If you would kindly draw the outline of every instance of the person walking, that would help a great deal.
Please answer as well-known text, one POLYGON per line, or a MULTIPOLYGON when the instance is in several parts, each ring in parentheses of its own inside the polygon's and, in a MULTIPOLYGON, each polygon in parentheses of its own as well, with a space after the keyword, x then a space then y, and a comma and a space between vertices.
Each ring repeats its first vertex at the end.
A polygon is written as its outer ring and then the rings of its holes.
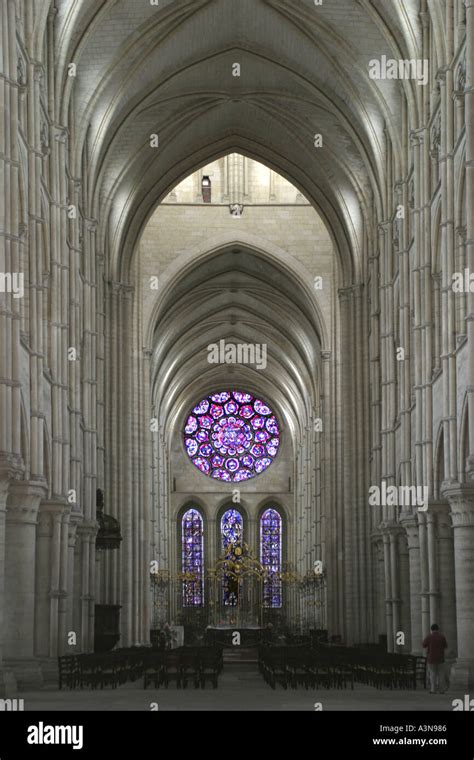
POLYGON ((447 686, 444 667, 445 657, 445 651, 448 645, 445 637, 441 632, 437 624, 431 625, 431 632, 423 641, 422 646, 427 649, 427 663, 430 682, 430 694, 441 693, 445 693, 447 686))

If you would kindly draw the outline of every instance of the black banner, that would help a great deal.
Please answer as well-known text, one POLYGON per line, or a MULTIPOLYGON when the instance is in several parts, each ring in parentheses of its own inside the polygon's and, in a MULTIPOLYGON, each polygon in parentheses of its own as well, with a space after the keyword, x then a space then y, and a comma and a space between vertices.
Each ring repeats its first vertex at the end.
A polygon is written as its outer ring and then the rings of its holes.
POLYGON ((287 753, 295 760, 305 753, 316 754, 330 750, 346 756, 444 758, 471 760, 474 756, 474 716, 468 711, 434 713, 430 712, 315 712, 165 711, 158 710, 147 712, 7 712, 0 714, 0 760, 15 760, 25 757, 96 757, 98 753, 106 751, 109 757, 129 756, 137 759, 148 753, 153 757, 165 753, 180 756, 185 752, 192 751, 215 754, 217 750, 230 754, 255 756, 255 750, 262 750, 267 758, 270 752, 287 753))

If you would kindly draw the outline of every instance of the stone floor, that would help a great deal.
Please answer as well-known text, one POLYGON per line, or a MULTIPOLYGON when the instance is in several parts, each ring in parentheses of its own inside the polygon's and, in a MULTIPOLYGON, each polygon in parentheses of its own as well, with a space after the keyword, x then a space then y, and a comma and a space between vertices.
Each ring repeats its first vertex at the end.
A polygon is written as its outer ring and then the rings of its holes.
POLYGON ((25 711, 38 710, 56 711, 67 710, 108 711, 121 710, 140 711, 152 709, 152 703, 157 703, 159 710, 172 711, 216 711, 223 710, 252 711, 257 710, 280 711, 315 711, 315 703, 322 703, 322 710, 381 711, 452 711, 452 699, 464 696, 450 691, 443 695, 431 695, 426 691, 401 691, 379 690, 356 683, 354 690, 306 690, 302 688, 286 691, 279 685, 274 691, 265 683, 254 666, 226 665, 220 676, 217 691, 206 683, 206 688, 197 690, 192 686, 185 689, 177 689, 175 685, 157 690, 151 688, 144 691, 142 681, 126 684, 116 689, 74 691, 51 689, 23 694, 25 711))

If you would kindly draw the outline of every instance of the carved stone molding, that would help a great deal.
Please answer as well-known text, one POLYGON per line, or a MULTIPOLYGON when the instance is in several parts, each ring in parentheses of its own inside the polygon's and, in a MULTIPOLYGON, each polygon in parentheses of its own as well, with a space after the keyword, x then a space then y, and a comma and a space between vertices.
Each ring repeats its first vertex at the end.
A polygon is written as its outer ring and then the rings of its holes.
POLYGON ((27 78, 24 61, 22 56, 20 55, 17 62, 17 81, 20 88, 23 91, 26 86, 27 82, 27 78))
POLYGON ((50 151, 49 144, 49 128, 47 122, 43 121, 40 128, 40 145, 42 154, 45 156, 49 155, 50 151))
POLYGON ((69 134, 69 130, 65 127, 61 126, 54 126, 53 131, 54 140, 60 143, 65 144, 67 140, 69 134))

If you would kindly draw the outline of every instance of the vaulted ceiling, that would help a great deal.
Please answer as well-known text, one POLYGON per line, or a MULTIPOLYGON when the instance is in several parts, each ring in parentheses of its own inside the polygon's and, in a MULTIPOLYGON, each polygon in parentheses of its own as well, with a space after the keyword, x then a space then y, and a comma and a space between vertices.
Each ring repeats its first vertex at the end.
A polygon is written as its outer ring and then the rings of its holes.
POLYGON ((190 267, 162 299, 156 318, 155 330, 160 339, 155 341, 151 369, 153 380, 153 401, 156 412, 166 431, 180 425, 188 407, 211 389, 227 387, 229 383, 264 396, 281 411, 289 428, 301 435, 302 429, 312 419, 319 404, 321 340, 317 330, 321 325, 311 292, 290 271, 260 252, 249 250, 240 244, 221 249, 190 267), (256 366, 256 362, 232 364, 210 362, 208 346, 218 343, 225 334, 225 344, 257 344, 265 349, 265 366, 256 366))
MULTIPOLYGON (((315 204, 331 230, 345 264, 344 278, 348 282, 356 278, 361 266, 362 220, 376 209, 382 219, 386 129, 397 151, 402 137, 402 101, 405 96, 413 129, 418 125, 420 89, 414 82, 372 81, 368 74, 369 60, 385 55, 397 58, 419 57, 421 40, 420 4, 426 0, 325 0, 318 6, 311 0, 161 0, 155 6, 148 0, 56 0, 55 34, 58 105, 57 122, 74 127, 76 166, 80 166, 86 151, 93 215, 100 220, 102 239, 110 238, 110 272, 125 278, 139 232, 159 200, 184 176, 210 159, 234 150, 260 160, 291 180, 315 204), (77 77, 67 77, 67 64, 77 63, 77 77), (150 134, 159 134, 159 148, 150 148, 150 134), (323 134, 323 148, 314 147, 314 134, 323 134), (233 63, 240 63, 240 77, 233 76, 233 63)), ((37 46, 41 47, 50 0, 43 0, 37 21, 37 46)), ((430 0, 429 5, 437 29, 443 0, 430 0)), ((442 55, 441 35, 438 56, 442 55)))

